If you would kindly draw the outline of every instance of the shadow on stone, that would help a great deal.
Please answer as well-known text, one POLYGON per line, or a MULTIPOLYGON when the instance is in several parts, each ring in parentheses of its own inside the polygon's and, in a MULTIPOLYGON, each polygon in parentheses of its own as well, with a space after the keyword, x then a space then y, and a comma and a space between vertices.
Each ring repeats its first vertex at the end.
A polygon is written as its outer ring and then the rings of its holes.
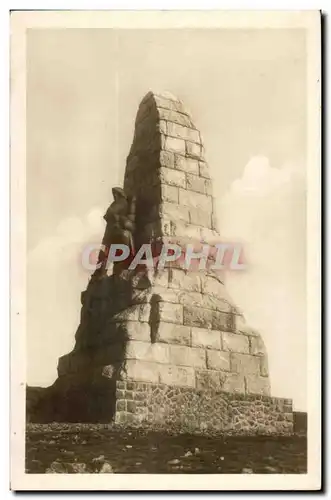
POLYGON ((132 280, 113 275, 94 282, 91 280, 83 297, 82 304, 81 321, 76 334, 76 343, 72 352, 60 358, 58 366, 58 378, 49 388, 27 387, 26 396, 26 403, 27 421, 36 423, 61 422, 109 422, 114 418, 116 403, 116 383, 119 379, 125 358, 128 333, 125 322, 116 322, 116 316, 121 314, 132 302, 132 280))

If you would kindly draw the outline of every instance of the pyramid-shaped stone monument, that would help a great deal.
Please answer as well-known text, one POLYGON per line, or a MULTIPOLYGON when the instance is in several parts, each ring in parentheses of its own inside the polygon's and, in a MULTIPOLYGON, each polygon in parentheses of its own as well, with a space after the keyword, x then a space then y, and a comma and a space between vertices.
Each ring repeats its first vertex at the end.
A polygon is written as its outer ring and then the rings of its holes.
MULTIPOLYGON (((58 366, 58 378, 35 412, 35 419, 66 421, 116 422, 133 425, 177 426, 185 430, 200 431, 211 429, 222 432, 287 434, 293 431, 292 400, 271 397, 266 349, 260 334, 246 324, 243 314, 236 308, 227 292, 222 275, 210 269, 186 269, 179 261, 167 262, 162 270, 141 265, 131 271, 128 267, 131 257, 124 262, 115 263, 111 273, 105 268, 106 252, 99 252, 100 268, 94 272, 82 297, 81 321, 75 337, 76 343, 72 352, 60 358, 58 366)), ((123 188, 113 189, 115 199, 105 215, 107 225, 103 241, 104 245, 127 242, 135 252, 144 245, 152 244, 154 258, 163 244, 194 242, 212 243, 220 240, 215 214, 211 180, 200 133, 181 101, 170 94, 149 92, 141 102, 136 118, 133 142, 127 160, 123 188)))

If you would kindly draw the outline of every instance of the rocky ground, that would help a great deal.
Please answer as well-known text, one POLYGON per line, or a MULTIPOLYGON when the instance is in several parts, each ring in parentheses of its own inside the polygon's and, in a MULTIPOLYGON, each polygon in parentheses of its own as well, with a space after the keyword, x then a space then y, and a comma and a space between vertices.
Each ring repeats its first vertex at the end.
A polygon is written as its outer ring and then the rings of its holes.
POLYGON ((27 429, 26 448, 26 470, 30 473, 216 473, 220 474, 251 473, 306 473, 307 463, 307 445, 305 436, 279 437, 245 437, 231 436, 225 437, 173 434, 157 431, 137 429, 130 430, 111 425, 57 424, 43 425, 29 424, 27 429))

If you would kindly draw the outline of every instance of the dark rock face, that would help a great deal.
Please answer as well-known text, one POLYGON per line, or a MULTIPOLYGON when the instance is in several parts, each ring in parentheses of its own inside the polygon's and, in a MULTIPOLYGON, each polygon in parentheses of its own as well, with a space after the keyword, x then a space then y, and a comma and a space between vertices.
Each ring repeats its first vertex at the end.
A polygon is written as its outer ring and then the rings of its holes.
MULTIPOLYGON (((118 276, 108 276, 96 281, 91 280, 82 298, 82 305, 81 322, 76 334, 76 344, 72 352, 60 358, 58 365, 58 378, 52 386, 47 388, 27 387, 27 421, 32 422, 110 422, 114 416, 115 408, 116 382, 119 378, 126 354, 126 347, 129 337, 128 328, 120 315, 128 309, 132 302, 132 286, 133 280, 126 275, 122 278, 118 276)), ((139 277, 134 281, 139 283, 139 277)))
POLYGON ((31 390, 27 388, 27 421, 43 423, 58 422, 109 422, 112 418, 115 412, 115 401, 116 383, 104 377, 92 375, 88 373, 86 375, 59 377, 51 387, 45 388, 39 398, 31 401, 31 390))

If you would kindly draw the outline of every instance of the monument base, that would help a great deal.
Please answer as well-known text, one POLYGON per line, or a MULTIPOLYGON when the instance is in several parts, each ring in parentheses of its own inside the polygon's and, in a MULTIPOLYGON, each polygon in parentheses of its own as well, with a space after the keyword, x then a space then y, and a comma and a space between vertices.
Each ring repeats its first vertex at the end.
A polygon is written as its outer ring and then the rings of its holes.
POLYGON ((115 422, 126 427, 137 427, 202 434, 259 435, 293 435, 293 423, 292 400, 256 394, 232 393, 219 390, 197 388, 172 385, 124 380, 112 381, 106 377, 95 377, 92 381, 87 375, 84 381, 80 376, 74 380, 65 377, 58 379, 54 385, 48 388, 27 388, 27 422, 34 423, 66 422, 105 423, 115 422))
POLYGON ((267 396, 238 394, 212 390, 198 390, 194 388, 128 381, 118 381, 116 385, 116 407, 115 422, 122 424, 148 426, 167 429, 178 428, 183 432, 208 432, 224 434, 253 435, 292 435, 293 429, 292 400, 267 396))

